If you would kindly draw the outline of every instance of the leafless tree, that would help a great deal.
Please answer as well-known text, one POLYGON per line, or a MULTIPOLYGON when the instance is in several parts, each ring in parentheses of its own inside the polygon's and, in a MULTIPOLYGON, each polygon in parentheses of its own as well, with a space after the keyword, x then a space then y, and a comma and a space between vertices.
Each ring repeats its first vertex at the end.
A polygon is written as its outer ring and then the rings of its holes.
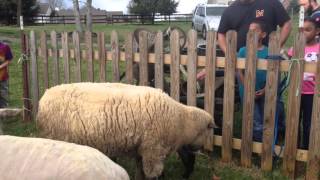
POLYGON ((20 26, 20 17, 22 14, 22 0, 17 0, 17 25, 20 26))
POLYGON ((61 9, 65 7, 65 5, 64 0, 45 0, 47 1, 44 1, 48 3, 50 8, 53 10, 57 9, 55 8, 61 9))
POLYGON ((77 0, 73 0, 73 5, 74 13, 76 24, 76 28, 78 32, 83 32, 82 26, 81 23, 80 10, 79 5, 79 1, 77 0))
POLYGON ((86 21, 87 25, 87 30, 91 32, 92 32, 92 0, 87 0, 86 6, 87 8, 86 20, 87 19, 86 21))

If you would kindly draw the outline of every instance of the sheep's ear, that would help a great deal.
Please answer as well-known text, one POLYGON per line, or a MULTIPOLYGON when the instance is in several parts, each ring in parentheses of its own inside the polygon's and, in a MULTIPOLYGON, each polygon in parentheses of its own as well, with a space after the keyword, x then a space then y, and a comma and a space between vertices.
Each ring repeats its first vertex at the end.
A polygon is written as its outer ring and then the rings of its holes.
POLYGON ((212 122, 208 124, 208 128, 215 128, 216 127, 214 123, 212 122))

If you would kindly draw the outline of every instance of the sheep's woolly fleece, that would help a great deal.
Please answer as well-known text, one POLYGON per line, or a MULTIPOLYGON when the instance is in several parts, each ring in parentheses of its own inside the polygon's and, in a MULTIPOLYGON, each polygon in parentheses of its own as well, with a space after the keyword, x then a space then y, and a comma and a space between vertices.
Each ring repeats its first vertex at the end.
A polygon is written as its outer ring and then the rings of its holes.
POLYGON ((153 177, 162 172, 164 158, 171 152, 175 151, 184 144, 203 145, 208 132, 212 133, 212 129, 207 126, 213 123, 213 118, 206 112, 198 108, 186 106, 177 102, 161 91, 162 90, 147 87, 128 85, 117 83, 76 83, 74 84, 67 84, 54 87, 47 90, 39 102, 39 109, 37 117, 37 124, 40 129, 41 134, 45 137, 67 141, 91 146, 96 148, 110 157, 126 154, 140 155, 142 157, 144 172, 149 177, 153 177))
POLYGON ((66 180, 86 180, 90 179, 101 180, 109 179, 120 180, 129 180, 129 177, 126 171, 121 167, 112 161, 106 156, 97 150, 87 146, 78 145, 64 142, 38 138, 31 138, 8 136, 1 135, 0 138, 0 179, 3 180, 17 179, 24 180, 49 180, 53 179, 66 180))

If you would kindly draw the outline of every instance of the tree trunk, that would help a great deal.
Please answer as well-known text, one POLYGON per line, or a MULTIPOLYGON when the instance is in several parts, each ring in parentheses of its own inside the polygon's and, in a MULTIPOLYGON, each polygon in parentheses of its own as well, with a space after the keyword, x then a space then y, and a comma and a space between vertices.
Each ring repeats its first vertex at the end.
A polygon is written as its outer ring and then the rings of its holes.
POLYGON ((17 20, 16 18, 17 22, 17 25, 20 26, 20 17, 22 14, 22 0, 17 0, 17 20))
POLYGON ((78 32, 83 32, 82 26, 81 24, 81 20, 79 6, 79 1, 77 0, 73 0, 74 15, 75 17, 76 24, 76 28, 78 32))
POLYGON ((87 0, 87 12, 86 16, 87 20, 86 23, 87 21, 87 30, 91 32, 92 32, 92 0, 87 0))

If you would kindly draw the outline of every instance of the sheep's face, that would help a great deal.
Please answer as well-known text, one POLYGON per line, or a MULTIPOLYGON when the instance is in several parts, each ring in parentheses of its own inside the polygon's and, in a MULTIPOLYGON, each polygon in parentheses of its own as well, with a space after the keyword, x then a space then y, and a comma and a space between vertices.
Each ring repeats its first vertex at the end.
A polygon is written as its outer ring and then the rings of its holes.
POLYGON ((194 149, 198 149, 202 148, 207 141, 208 135, 213 133, 213 128, 215 127, 213 119, 211 115, 206 112, 202 110, 197 110, 192 113, 193 123, 194 121, 193 131, 194 129, 193 134, 194 132, 196 136, 195 136, 193 141, 191 144, 191 145, 194 149))

